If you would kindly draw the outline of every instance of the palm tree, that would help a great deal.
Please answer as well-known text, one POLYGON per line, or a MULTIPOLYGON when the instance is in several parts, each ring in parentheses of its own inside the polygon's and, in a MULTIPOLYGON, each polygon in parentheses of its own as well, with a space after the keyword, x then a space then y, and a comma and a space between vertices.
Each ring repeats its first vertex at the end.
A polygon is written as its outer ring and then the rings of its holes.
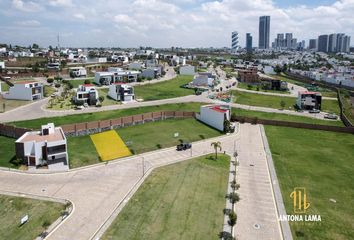
POLYGON ((219 148, 220 152, 222 150, 221 146, 221 142, 217 141, 219 142, 212 142, 211 145, 212 146, 214 147, 215 153, 215 159, 217 159, 217 152, 219 148))

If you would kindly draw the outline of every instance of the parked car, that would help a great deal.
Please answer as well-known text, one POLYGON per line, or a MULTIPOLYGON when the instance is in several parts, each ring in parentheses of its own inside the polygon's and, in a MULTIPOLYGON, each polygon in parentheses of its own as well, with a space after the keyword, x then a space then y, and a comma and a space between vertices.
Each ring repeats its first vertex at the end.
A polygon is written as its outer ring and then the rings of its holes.
POLYGON ((177 146, 176 150, 179 151, 190 149, 192 146, 190 143, 182 143, 178 145, 177 146))
POLYGON ((326 114, 325 113, 324 118, 329 119, 337 120, 336 119, 338 118, 336 114, 326 114))
POLYGON ((320 113, 320 110, 316 109, 311 109, 313 110, 309 110, 309 113, 320 113))

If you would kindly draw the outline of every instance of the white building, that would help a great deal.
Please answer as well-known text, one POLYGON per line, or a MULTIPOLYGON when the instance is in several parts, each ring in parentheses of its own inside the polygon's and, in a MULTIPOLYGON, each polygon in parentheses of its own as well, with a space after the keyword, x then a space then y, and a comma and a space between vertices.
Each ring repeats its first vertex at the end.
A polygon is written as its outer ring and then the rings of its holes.
POLYGON ((86 77, 87 75, 87 70, 83 67, 71 67, 70 69, 69 67, 70 76, 77 77, 86 77))
POLYGON ((115 71, 119 69, 114 68, 110 68, 108 69, 113 71, 105 72, 96 72, 95 75, 95 83, 99 84, 100 85, 108 85, 119 82, 136 82, 140 73, 140 71, 124 71, 126 70, 117 71, 115 71))
POLYGON ((206 106, 201 106, 200 111, 200 113, 196 115, 196 118, 200 121, 212 127, 221 131, 224 131, 224 124, 225 120, 226 120, 230 121, 231 115, 231 110, 230 106, 226 105, 204 105, 206 106))
POLYGON ((195 75, 195 67, 191 65, 184 65, 186 66, 181 66, 179 70, 180 75, 195 75))
POLYGON ((83 104, 87 103, 89 105, 96 105, 97 102, 99 97, 98 91, 96 90, 95 85, 91 84, 82 84, 84 85, 79 85, 78 90, 77 88, 76 94, 73 99, 76 105, 77 104, 83 104))
POLYGON ((115 100, 119 101, 126 102, 134 101, 135 99, 134 89, 132 86, 125 84, 113 84, 109 86, 109 89, 108 96, 115 100))
POLYGON ((107 63, 107 58, 105 57, 100 57, 102 58, 98 58, 98 63, 107 63))
POLYGON ((34 82, 23 82, 19 83, 15 83, 14 86, 10 87, 8 93, 3 95, 4 98, 7 99, 22 100, 26 100, 30 101, 35 100, 42 99, 44 95, 43 94, 43 87, 42 83, 34 82))
POLYGON ((1 69, 5 69, 5 62, 4 61, 0 61, 0 72, 1 70, 1 69))
POLYGON ((139 70, 143 68, 143 64, 139 62, 132 62, 134 63, 130 63, 128 68, 132 70, 139 70))
POLYGON ((215 80, 214 76, 210 73, 199 73, 199 74, 194 76, 192 83, 193 86, 202 87, 210 87, 214 86, 215 82, 215 80))
POLYGON ((27 132, 20 137, 15 143, 16 151, 16 157, 22 159, 29 166, 47 165, 60 163, 64 165, 68 166, 68 162, 67 143, 65 135, 61 127, 55 127, 53 123, 50 123, 46 125, 42 125, 41 131, 37 131, 27 132))

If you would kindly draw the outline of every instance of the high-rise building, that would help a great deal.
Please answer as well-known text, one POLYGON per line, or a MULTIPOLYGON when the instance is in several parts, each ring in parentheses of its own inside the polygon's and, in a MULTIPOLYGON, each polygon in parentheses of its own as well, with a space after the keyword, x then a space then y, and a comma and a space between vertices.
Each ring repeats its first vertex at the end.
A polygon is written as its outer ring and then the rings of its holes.
POLYGON ((270 16, 261 16, 259 19, 259 49, 267 49, 269 48, 270 30, 270 16))
POLYGON ((317 50, 317 39, 310 39, 309 42, 309 49, 312 50, 317 50))
POLYGON ((350 36, 346 36, 344 37, 343 52, 350 52, 350 36))
POLYGON ((286 46, 284 46, 288 49, 290 49, 294 47, 293 44, 293 34, 291 33, 286 33, 285 36, 286 46))
POLYGON ((337 51, 337 34, 331 34, 329 35, 328 46, 328 51, 333 53, 337 51))
POLYGON ((238 36, 238 32, 237 31, 233 31, 231 35, 231 48, 234 53, 237 49, 239 44, 238 36))
POLYGON ((246 33, 246 48, 247 52, 252 52, 252 37, 251 33, 246 33))
POLYGON ((337 36, 336 48, 336 52, 343 52, 344 49, 343 45, 344 47, 344 40, 345 34, 343 33, 338 33, 337 36))
POLYGON ((329 36, 327 35, 320 35, 318 38, 318 51, 321 52, 328 52, 329 38, 329 36))

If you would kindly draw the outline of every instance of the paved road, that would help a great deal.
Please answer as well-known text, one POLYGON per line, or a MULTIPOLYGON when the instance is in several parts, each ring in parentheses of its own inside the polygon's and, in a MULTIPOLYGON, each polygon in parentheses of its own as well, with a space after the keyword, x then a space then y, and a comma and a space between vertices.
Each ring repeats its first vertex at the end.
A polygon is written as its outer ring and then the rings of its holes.
POLYGON ((237 224, 235 228, 236 238, 241 240, 256 239, 271 239, 273 240, 282 239, 281 231, 275 202, 269 172, 260 129, 260 125, 241 124, 240 139, 237 143, 237 149, 239 156, 239 164, 236 177, 237 181, 240 185, 240 189, 237 191, 240 195, 240 200, 236 205, 236 212, 238 216, 237 224))
POLYGON ((166 149, 131 157, 118 161, 111 162, 107 165, 103 164, 88 168, 63 173, 49 174, 31 174, 0 171, 0 190, 56 198, 67 199, 73 202, 74 209, 71 215, 47 238, 63 240, 72 239, 78 240, 83 239, 91 239, 104 222, 109 218, 119 202, 123 201, 125 196, 143 175, 142 157, 144 157, 146 168, 154 168, 213 152, 211 141, 220 141, 224 151, 233 154, 235 142, 239 152, 239 158, 241 162, 240 171, 241 197, 237 232, 242 239, 255 239, 247 237, 263 232, 271 239, 278 239, 279 227, 274 222, 276 218, 275 213, 271 199, 270 184, 266 177, 267 166, 262 162, 265 154, 262 150, 261 138, 258 125, 241 124, 239 136, 235 134, 194 143, 192 151, 177 152, 174 148, 166 149), (255 217, 267 230, 253 231, 250 225, 255 217), (249 176, 251 171, 245 164, 252 160, 256 165, 257 172, 252 173, 253 178, 246 179, 242 176, 249 176), (256 200, 259 198, 265 200, 264 204, 256 200), (267 215, 267 219, 262 217, 267 215))

